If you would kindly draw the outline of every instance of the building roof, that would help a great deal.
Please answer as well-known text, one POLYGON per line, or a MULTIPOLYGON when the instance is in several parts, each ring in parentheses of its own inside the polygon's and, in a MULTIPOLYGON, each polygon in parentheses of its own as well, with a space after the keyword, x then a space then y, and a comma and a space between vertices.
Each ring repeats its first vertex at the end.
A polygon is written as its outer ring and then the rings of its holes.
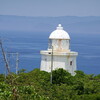
POLYGON ((62 24, 59 24, 56 30, 55 30, 50 34, 49 39, 70 39, 69 34, 65 31, 64 31, 62 26, 60 25, 62 24))

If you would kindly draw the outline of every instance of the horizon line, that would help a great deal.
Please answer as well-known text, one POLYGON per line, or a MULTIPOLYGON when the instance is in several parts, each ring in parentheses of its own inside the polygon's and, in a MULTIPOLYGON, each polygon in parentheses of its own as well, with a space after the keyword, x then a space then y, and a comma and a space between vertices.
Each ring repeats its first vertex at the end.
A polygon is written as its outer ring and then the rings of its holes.
POLYGON ((10 16, 23 17, 100 17, 100 16, 90 16, 92 15, 88 16, 73 16, 75 15, 71 16, 73 15, 68 15, 56 16, 30 16, 18 15, 7 15, 3 14, 5 15, 0 14, 0 16, 10 16))

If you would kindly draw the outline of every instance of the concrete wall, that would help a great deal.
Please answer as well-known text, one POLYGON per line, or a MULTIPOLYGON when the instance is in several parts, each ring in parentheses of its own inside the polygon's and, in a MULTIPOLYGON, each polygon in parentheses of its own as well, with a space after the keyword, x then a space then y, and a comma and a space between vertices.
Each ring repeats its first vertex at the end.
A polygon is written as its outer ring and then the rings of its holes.
MULTIPOLYGON (((67 56, 62 56, 54 55, 53 58, 53 70, 60 68, 62 68, 66 70, 68 70, 68 73, 69 71, 72 75, 76 74, 74 72, 76 69, 76 56, 71 56, 65 55, 67 56)), ((41 65, 40 69, 48 72, 51 72, 51 56, 49 55, 42 55, 41 60, 41 65)))

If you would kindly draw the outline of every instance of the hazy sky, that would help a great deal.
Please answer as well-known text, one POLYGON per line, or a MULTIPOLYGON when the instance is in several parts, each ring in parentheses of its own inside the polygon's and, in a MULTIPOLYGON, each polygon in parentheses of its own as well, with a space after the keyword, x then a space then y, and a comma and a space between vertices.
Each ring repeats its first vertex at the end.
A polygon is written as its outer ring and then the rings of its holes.
POLYGON ((100 0, 0 0, 0 15, 11 15, 28 16, 100 16, 100 0))

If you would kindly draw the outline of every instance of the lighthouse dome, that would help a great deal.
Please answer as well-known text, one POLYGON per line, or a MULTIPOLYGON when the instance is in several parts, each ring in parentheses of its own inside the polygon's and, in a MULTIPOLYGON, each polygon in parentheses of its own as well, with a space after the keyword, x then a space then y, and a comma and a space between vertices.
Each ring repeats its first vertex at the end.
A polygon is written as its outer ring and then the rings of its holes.
POLYGON ((69 40, 70 39, 69 34, 65 31, 64 31, 62 26, 60 25, 62 24, 59 24, 56 30, 55 30, 50 34, 49 39, 68 39, 69 40))

